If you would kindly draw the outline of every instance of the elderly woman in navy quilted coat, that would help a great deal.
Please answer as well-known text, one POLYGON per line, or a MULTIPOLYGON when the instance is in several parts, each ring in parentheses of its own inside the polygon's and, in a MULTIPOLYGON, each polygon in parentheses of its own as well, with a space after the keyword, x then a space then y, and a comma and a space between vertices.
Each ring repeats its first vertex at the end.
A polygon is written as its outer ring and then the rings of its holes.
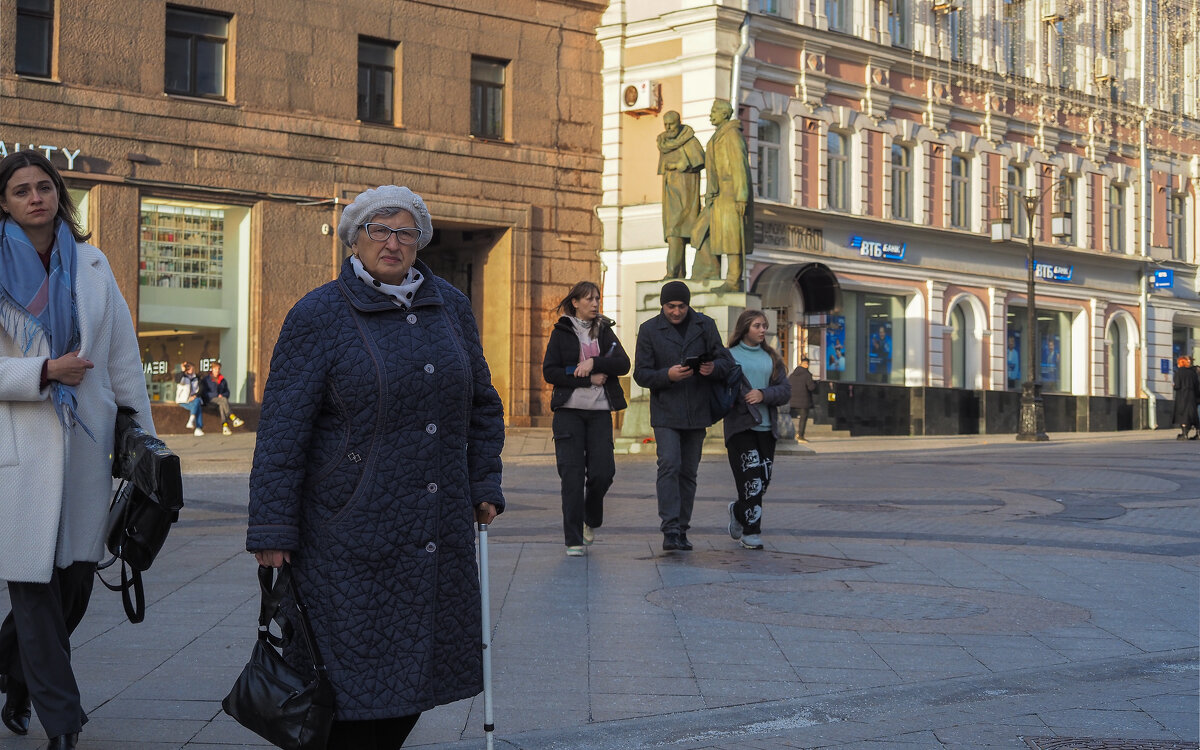
MULTIPOLYGON (((474 521, 489 523, 505 506, 501 491, 502 404, 492 385, 468 299, 415 258, 432 236, 431 216, 421 198, 405 187, 386 186, 363 192, 344 212, 337 234, 354 254, 344 261, 339 278, 310 292, 288 313, 275 348, 265 392, 251 479, 247 547, 263 566, 290 563, 335 689, 336 717, 328 748, 400 748, 421 712, 482 691, 480 596, 475 558, 474 521)), ((302 646, 286 656, 303 665, 302 646)))

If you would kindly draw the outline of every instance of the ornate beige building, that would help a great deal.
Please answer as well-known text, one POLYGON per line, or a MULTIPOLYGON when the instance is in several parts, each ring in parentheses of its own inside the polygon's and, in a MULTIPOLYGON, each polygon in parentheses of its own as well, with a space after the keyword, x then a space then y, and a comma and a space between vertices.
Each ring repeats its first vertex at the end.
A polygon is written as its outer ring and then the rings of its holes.
POLYGON ((653 143, 664 111, 676 109, 706 142, 711 100, 731 97, 737 104, 756 186, 756 244, 748 260, 750 289, 774 315, 790 365, 807 352, 819 377, 833 383, 823 418, 852 432, 917 434, 1015 430, 1016 402, 1031 345, 1047 395, 1047 418, 1054 431, 1129 428, 1167 421, 1175 354, 1200 355, 1200 281, 1197 276, 1200 173, 1200 13, 1194 0, 1101 0, 612 0, 598 34, 604 53, 604 250, 607 309, 620 309, 623 338, 634 337, 635 283, 662 276, 663 253, 653 143), (1036 331, 1025 331, 1028 238, 1031 232, 1037 261, 1036 331), (994 223, 1007 219, 1012 239, 992 242, 994 223), (1037 197, 1034 224, 1028 225, 1020 197, 1037 197), (1071 214, 1071 230, 1055 235, 1053 217, 1071 214))
POLYGON ((171 400, 171 378, 181 360, 222 359, 239 401, 258 399, 282 318, 298 297, 334 276, 345 253, 333 231, 343 206, 363 189, 385 183, 406 184, 424 196, 434 217, 435 239, 421 258, 470 295, 482 330, 484 346, 511 424, 527 424, 546 409, 540 365, 553 307, 570 281, 597 276, 598 223, 593 212, 600 195, 600 51, 594 33, 606 4, 597 0, 387 0, 193 0, 175 5, 156 0, 0 0, 0 155, 31 146, 45 153, 63 170, 98 244, 108 255, 135 316, 152 397, 171 400))

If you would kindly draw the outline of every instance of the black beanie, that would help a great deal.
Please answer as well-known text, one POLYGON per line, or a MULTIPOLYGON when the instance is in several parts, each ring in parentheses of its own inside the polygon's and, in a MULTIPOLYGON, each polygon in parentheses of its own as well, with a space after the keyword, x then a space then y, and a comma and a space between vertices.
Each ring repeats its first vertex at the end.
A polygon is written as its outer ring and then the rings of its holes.
POLYGON ((665 284, 662 288, 660 295, 660 305, 665 305, 672 302, 682 302, 689 305, 691 294, 689 287, 682 281, 674 280, 665 284))

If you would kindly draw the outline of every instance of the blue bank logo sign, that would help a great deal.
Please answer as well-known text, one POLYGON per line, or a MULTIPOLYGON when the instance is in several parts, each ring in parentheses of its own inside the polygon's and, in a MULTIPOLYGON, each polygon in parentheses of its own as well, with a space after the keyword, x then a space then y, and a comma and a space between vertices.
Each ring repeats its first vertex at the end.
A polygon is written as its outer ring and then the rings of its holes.
POLYGON ((904 261, 906 249, 906 243, 890 243, 868 240, 858 236, 853 236, 850 240, 850 247, 859 250, 860 256, 874 259, 894 261, 904 261))
POLYGON ((1057 265, 1035 261, 1035 276, 1040 279, 1065 283, 1072 281, 1073 275, 1073 266, 1057 265))
POLYGON ((1174 282, 1174 274, 1172 269, 1160 269, 1153 272, 1152 287, 1158 289, 1173 288, 1174 282))

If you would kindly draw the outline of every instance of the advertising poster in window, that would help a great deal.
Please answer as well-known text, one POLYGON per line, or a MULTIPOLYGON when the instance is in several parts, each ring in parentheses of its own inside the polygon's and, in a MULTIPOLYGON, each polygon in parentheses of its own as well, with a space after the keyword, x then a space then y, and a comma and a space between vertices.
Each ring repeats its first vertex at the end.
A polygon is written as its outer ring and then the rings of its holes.
POLYGON ((841 375, 845 371, 846 365, 845 336, 845 316, 829 316, 825 337, 826 363, 827 376, 831 379, 840 379, 841 375))
POLYGON ((892 366, 892 325, 889 321, 872 323, 870 327, 870 338, 868 344, 868 375, 881 382, 889 382, 892 366))
POLYGON ((1006 366, 1007 389, 1012 390, 1019 388, 1022 376, 1021 371, 1021 330, 1010 330, 1007 337, 1006 366))
POLYGON ((1058 386, 1060 359, 1060 342, 1058 334, 1042 334, 1040 366, 1042 382, 1057 390, 1058 386))

